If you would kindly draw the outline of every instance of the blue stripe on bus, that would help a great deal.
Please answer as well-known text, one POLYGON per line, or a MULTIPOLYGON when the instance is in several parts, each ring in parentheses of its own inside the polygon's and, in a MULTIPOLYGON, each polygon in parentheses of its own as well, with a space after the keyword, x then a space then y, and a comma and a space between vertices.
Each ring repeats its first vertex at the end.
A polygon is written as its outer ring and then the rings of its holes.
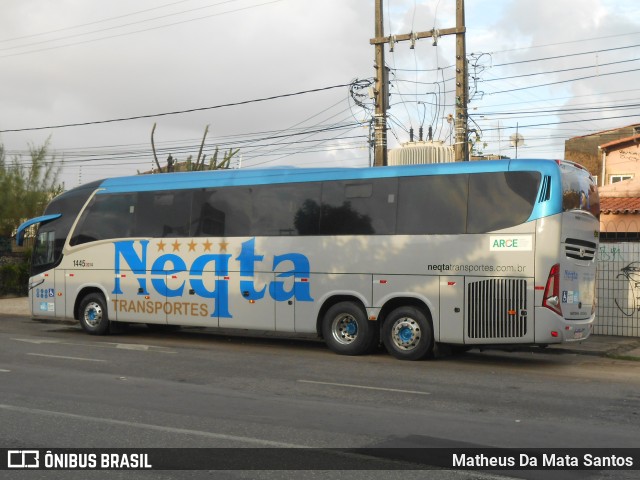
MULTIPOLYGON (((202 188, 215 188, 227 186, 243 186, 288 183, 316 182, 330 180, 351 180, 430 175, 501 172, 502 171, 539 171, 543 175, 549 175, 552 179, 552 192, 562 192, 560 173, 557 162, 550 160, 496 160, 494 161, 460 162, 417 165, 353 168, 304 168, 286 167, 282 168, 225 170, 168 173, 111 178, 103 181, 97 194, 171 190, 202 188)), ((536 204, 528 221, 562 212, 562 195, 552 195, 551 201, 536 204)))

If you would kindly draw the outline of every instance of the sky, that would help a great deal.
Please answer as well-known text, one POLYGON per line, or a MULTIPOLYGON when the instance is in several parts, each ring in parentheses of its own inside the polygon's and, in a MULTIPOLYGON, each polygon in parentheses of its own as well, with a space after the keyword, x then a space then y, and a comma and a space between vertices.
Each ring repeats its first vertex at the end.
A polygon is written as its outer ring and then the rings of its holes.
MULTIPOLYGON (((369 166, 373 155, 369 146, 372 105, 368 88, 374 76, 374 0, 55 0, 2 0, 0 20, 0 141, 9 160, 28 163, 29 149, 48 142, 52 161, 58 162, 66 189, 101 178, 135 174, 153 169, 152 128, 159 162, 164 166, 169 153, 180 162, 196 156, 208 125, 203 151, 210 159, 217 146, 221 152, 239 149, 232 162, 235 168, 369 166)), ((469 126, 476 152, 523 158, 562 158, 567 138, 640 122, 640 3, 635 0, 465 0, 467 58, 470 66, 469 126), (516 133, 522 137, 516 153, 512 139, 516 133)), ((386 62, 390 70, 389 148, 409 142, 409 130, 432 129, 435 139, 452 144, 452 125, 447 118, 455 113, 455 35, 440 37, 435 47, 431 39, 397 43, 392 53, 387 47, 386 62)), ((455 27, 455 0, 384 0, 384 34, 391 35, 455 27)))

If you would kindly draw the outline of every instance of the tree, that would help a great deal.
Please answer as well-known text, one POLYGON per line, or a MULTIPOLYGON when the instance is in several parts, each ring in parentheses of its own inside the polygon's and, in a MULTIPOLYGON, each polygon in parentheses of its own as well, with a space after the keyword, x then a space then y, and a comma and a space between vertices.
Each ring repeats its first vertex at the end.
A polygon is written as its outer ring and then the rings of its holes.
MULTIPOLYGON (((151 143, 154 159, 159 173, 179 171, 197 171, 208 170, 229 169, 231 160, 234 156, 238 154, 240 150, 229 148, 229 150, 223 153, 223 159, 218 161, 219 148, 216 146, 214 153, 210 159, 208 165, 205 164, 206 154, 203 155, 204 144, 209 130, 209 125, 206 126, 196 160, 192 161, 192 155, 189 155, 185 162, 180 162, 170 154, 167 159, 167 168, 161 167, 157 156, 155 145, 154 136, 156 124, 154 123, 151 133, 151 143)), ((149 174, 154 172, 145 172, 149 174)))
POLYGON ((0 144, 0 237, 9 237, 23 220, 40 215, 50 200, 63 191, 63 185, 59 183, 59 176, 61 167, 54 157, 49 154, 49 138, 39 147, 29 144, 29 159, 24 159, 22 155, 14 156, 11 161, 7 161, 4 145, 0 144))

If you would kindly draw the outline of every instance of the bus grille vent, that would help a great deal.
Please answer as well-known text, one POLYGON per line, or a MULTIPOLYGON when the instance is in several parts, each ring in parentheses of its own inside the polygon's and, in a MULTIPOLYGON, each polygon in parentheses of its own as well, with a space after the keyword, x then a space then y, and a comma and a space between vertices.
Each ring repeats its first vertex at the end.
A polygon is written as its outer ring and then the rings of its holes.
POLYGON ((538 200, 538 203, 541 203, 550 200, 551 190, 551 177, 546 174, 543 179, 538 200))
POLYGON ((526 299, 527 285, 526 279, 490 279, 468 283, 468 322, 467 329, 469 338, 515 338, 524 337, 527 332, 527 303, 526 299))
POLYGON ((596 243, 578 239, 568 238, 567 237, 565 245, 565 253, 567 258, 581 260, 589 261, 594 259, 596 252, 596 243))

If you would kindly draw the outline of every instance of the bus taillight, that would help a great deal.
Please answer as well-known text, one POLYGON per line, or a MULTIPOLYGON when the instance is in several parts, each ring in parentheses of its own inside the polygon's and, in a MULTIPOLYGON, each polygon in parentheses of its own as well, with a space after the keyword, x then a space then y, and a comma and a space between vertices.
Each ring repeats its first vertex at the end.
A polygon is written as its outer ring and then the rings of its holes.
POLYGON ((555 264, 550 270, 543 297, 543 306, 548 308, 560 315, 562 315, 560 304, 559 290, 560 264, 555 264))

